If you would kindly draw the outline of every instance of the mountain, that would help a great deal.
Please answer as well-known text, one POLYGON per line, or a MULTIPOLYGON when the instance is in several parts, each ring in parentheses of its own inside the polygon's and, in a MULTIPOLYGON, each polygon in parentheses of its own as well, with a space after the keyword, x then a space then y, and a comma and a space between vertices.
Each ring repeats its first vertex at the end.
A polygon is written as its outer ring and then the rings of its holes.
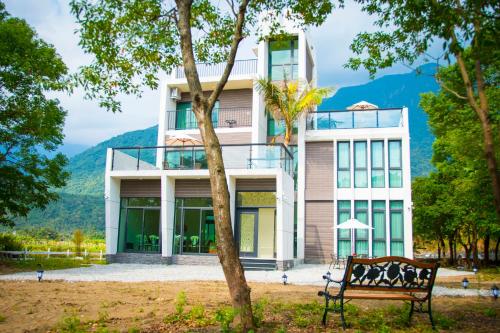
POLYGON ((16 228, 22 229, 34 227, 46 227, 64 234, 71 233, 75 228, 80 228, 89 233, 104 235, 104 174, 106 159, 106 151, 108 147, 131 146, 141 145, 146 146, 155 144, 157 139, 157 125, 146 129, 128 132, 105 141, 70 158, 67 170, 71 173, 71 177, 66 186, 60 190, 60 199, 49 204, 45 210, 36 209, 30 212, 27 218, 21 218, 16 221, 16 228))
POLYGON ((387 75, 362 85, 346 87, 340 88, 334 96, 324 100, 322 104, 318 107, 318 111, 342 110, 355 103, 364 100, 377 105, 380 108, 402 107, 406 106, 409 112, 411 157, 411 161, 412 177, 427 174, 431 169, 430 160, 432 156, 432 143, 434 138, 427 124, 427 116, 423 110, 419 107, 420 94, 427 92, 436 92, 439 88, 433 76, 436 66, 435 64, 426 64, 411 72, 403 74, 387 75))
MULTIPOLYGON (((68 168, 71 173, 71 178, 66 186, 60 190, 60 200, 52 203, 44 210, 33 210, 26 219, 18 219, 16 228, 24 228, 45 226, 66 234, 77 228, 81 228, 88 232, 104 233, 104 171, 106 159, 106 149, 110 147, 129 146, 150 146, 156 144, 157 136, 157 125, 143 130, 128 132, 105 141, 70 158, 68 168)), ((411 142, 411 152, 412 176, 423 174, 430 170, 431 147, 433 139, 427 125, 427 116, 418 106, 421 92, 437 91, 438 87, 433 78, 429 76, 419 75, 415 72, 404 74, 388 75, 359 86, 345 87, 338 90, 336 94, 322 103, 318 110, 336 110, 343 109, 361 100, 365 100, 375 104, 382 108, 407 106, 409 110, 411 142)), ((422 72, 431 72, 434 67, 422 67, 422 72)))

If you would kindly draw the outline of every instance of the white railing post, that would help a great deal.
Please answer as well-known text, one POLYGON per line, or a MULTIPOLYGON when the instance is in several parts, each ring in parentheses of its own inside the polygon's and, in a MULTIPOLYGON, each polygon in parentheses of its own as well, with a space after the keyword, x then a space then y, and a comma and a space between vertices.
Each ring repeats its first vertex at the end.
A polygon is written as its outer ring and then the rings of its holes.
POLYGON ((24 260, 28 259, 27 258, 28 251, 27 247, 25 247, 24 252, 24 260))
POLYGON ((70 251, 68 248, 66 252, 67 257, 69 257, 70 253, 70 251))
POLYGON ((102 260, 103 256, 103 252, 104 251, 100 250, 100 260, 102 260))
POLYGON ((48 248, 47 254, 47 258, 50 258, 50 248, 48 248))
POLYGON ((85 249, 84 252, 84 257, 87 257, 87 249, 85 249))

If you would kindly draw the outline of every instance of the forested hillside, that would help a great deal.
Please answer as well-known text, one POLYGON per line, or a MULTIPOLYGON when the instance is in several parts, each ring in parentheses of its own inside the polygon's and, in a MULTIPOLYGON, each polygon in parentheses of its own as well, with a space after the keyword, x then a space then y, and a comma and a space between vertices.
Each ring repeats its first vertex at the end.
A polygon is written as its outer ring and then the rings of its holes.
MULTIPOLYGON (((35 226, 46 226, 67 234, 76 228, 82 228, 88 231, 104 232, 104 172, 107 147, 132 146, 148 146, 156 144, 157 134, 157 126, 142 130, 128 132, 105 141, 74 156, 70 160, 68 168, 72 175, 66 187, 61 190, 61 198, 58 202, 52 203, 43 211, 37 210, 30 213, 27 219, 19 219, 17 228, 25 228, 35 226)), ((377 104, 380 108, 407 106, 409 110, 411 140, 412 176, 422 175, 430 170, 431 147, 433 139, 427 125, 427 116, 418 106, 421 92, 436 91, 438 87, 431 75, 420 75, 413 73, 385 76, 363 85, 342 88, 332 97, 324 101, 319 110, 335 110, 344 109, 351 104, 364 100, 377 104)), ((432 73, 434 66, 425 66, 422 71, 427 74, 432 73)))

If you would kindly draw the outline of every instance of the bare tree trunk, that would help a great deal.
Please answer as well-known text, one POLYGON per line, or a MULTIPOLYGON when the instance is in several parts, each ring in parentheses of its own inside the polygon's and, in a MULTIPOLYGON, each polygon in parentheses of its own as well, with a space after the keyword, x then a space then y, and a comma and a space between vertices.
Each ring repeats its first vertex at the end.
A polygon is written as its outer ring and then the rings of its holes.
POLYGON ((468 102, 479 118, 483 130, 484 150, 484 154, 487 162, 487 166, 489 174, 490 175, 494 198, 494 203, 498 221, 500 221, 500 178, 495 148, 493 135, 489 113, 489 107, 485 91, 483 75, 480 63, 478 59, 475 64, 476 81, 480 104, 477 103, 475 98, 473 86, 468 73, 465 62, 462 56, 462 52, 456 52, 455 54, 460 72, 465 85, 468 102))
POLYGON ((498 256, 500 245, 500 237, 498 237, 497 240, 495 248, 495 262, 498 263, 498 256))
POLYGON ((218 98, 226 83, 233 67, 238 46, 242 38, 242 29, 248 1, 243 0, 241 4, 236 18, 234 34, 226 66, 223 75, 208 99, 204 96, 196 66, 193 48, 191 29, 191 12, 192 0, 176 0, 178 11, 178 17, 177 26, 179 30, 181 50, 186 78, 188 83, 192 100, 192 106, 204 145, 209 171, 214 212, 218 254, 230 293, 232 304, 236 311, 242 331, 246 332, 254 328, 250 294, 250 289, 247 284, 233 233, 230 212, 230 199, 221 148, 211 120, 213 106, 218 98))
POLYGON ((441 243, 438 239, 438 243, 437 247, 438 245, 437 251, 438 249, 438 260, 441 260, 441 247, 440 245, 441 243))
POLYGON ((472 245, 473 262, 477 267, 479 263, 478 258, 478 246, 477 231, 474 229, 472 233, 472 242, 471 247, 472 245))
POLYGON ((490 240, 490 236, 488 232, 485 237, 483 242, 484 258, 484 264, 487 265, 489 264, 489 254, 490 240))
POLYGON ((453 246, 453 237, 450 236, 448 239, 449 253, 450 255, 449 260, 449 264, 452 265, 454 264, 453 246))

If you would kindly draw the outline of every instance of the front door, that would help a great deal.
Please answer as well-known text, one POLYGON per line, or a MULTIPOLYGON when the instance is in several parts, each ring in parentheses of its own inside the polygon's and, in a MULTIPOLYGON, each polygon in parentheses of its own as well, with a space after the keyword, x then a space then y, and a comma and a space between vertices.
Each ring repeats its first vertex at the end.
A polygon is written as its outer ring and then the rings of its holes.
POLYGON ((258 227, 258 214, 257 210, 243 210, 239 212, 238 216, 239 246, 240 256, 245 257, 257 257, 258 227))

